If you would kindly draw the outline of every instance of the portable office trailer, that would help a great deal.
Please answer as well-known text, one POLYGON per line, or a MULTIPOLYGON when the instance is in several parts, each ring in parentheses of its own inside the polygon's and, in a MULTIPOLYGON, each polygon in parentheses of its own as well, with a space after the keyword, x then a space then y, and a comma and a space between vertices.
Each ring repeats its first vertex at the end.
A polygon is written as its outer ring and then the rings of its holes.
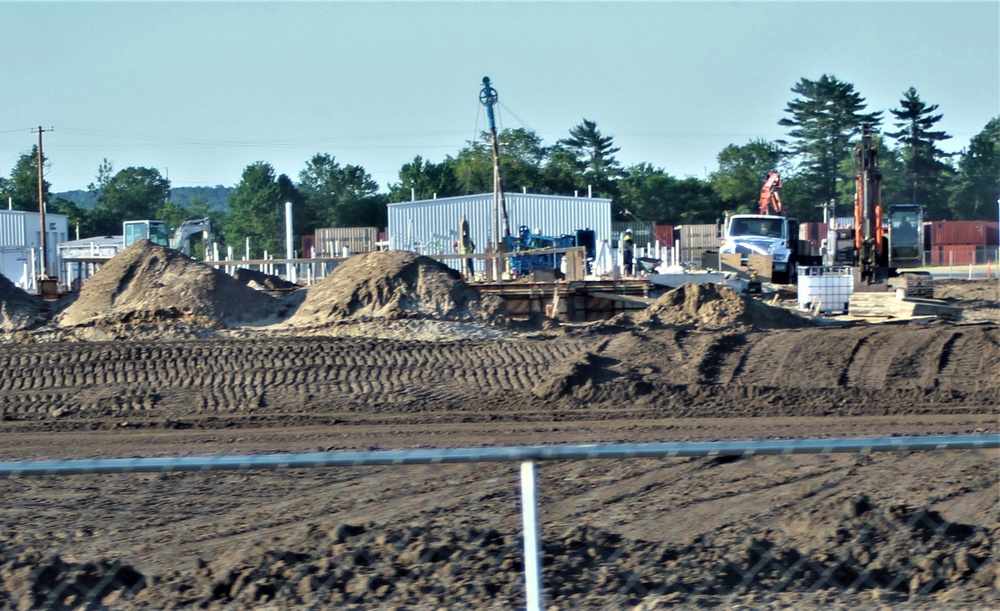
MULTIPOLYGON (((458 240, 460 223, 463 215, 467 218, 476 253, 483 253, 494 238, 494 197, 493 193, 388 204, 388 247, 393 250, 405 250, 427 255, 452 254, 454 243, 458 240)), ((505 193, 511 235, 517 235, 519 226, 526 226, 533 232, 537 230, 541 235, 554 236, 573 234, 580 229, 594 230, 598 246, 611 240, 611 199, 555 196, 517 193, 505 193)), ((457 271, 461 267, 461 260, 446 262, 457 271)))
MULTIPOLYGON (((34 277, 40 270, 36 268, 40 263, 39 250, 41 243, 40 213, 36 212, 12 210, 0 210, 0 246, 35 250, 35 269, 30 271, 29 276, 34 277)), ((46 213, 46 251, 47 275, 56 276, 59 270, 59 264, 57 260, 57 244, 66 241, 68 232, 68 218, 64 215, 46 213)))

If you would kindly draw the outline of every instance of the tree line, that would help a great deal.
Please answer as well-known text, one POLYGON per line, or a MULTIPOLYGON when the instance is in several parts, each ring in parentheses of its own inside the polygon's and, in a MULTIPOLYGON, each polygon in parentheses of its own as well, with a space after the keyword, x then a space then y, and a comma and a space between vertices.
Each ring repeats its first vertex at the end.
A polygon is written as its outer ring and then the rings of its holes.
MULTIPOLYGON (((586 118, 568 131, 568 135, 549 146, 529 128, 503 129, 499 134, 504 189, 554 195, 588 193, 611 200, 615 218, 669 224, 714 222, 728 213, 753 211, 766 173, 777 169, 783 176, 783 200, 789 214, 807 222, 821 219, 821 206, 834 200, 839 216, 849 215, 854 195, 854 153, 863 125, 871 126, 879 152, 884 203, 920 203, 930 219, 992 219, 1000 189, 1000 117, 992 118, 961 154, 946 154, 939 145, 952 136, 936 128, 943 116, 912 87, 902 93, 897 109, 871 111, 853 85, 826 74, 815 80, 803 78, 790 89, 796 97, 787 103, 777 124, 787 128, 787 138, 771 141, 760 139, 726 146, 717 155, 718 169, 705 178, 672 176, 666 169, 644 162, 625 167, 619 162, 613 136, 601 133, 596 122, 586 118)), ((63 198, 52 198, 46 181, 42 190, 50 211, 67 214, 84 236, 120 234, 123 219, 158 218, 173 226, 191 218, 209 217, 220 230, 216 239, 241 251, 249 236, 252 256, 282 251, 284 202, 294 202, 294 228, 307 234, 320 227, 386 226, 387 203, 486 192, 493 190, 493 162, 488 132, 483 134, 437 164, 418 155, 399 169, 398 180, 382 189, 362 166, 342 163, 328 153, 315 153, 295 179, 277 172, 263 160, 247 166, 228 200, 228 210, 219 210, 197 194, 182 204, 171 199, 170 182, 155 169, 132 166, 118 171, 105 158, 88 190, 96 204, 90 209, 63 198)), ((0 177, 0 197, 12 199, 14 209, 38 210, 37 148, 20 156, 9 178, 0 177)))

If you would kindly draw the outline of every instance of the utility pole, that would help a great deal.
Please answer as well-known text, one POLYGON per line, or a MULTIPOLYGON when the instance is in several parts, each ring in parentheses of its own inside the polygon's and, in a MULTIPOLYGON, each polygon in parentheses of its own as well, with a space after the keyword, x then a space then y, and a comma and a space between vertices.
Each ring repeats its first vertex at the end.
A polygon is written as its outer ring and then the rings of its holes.
POLYGON ((39 280, 48 280, 47 256, 46 221, 45 216, 44 193, 43 168, 43 157, 42 134, 45 132, 51 132, 54 128, 44 129, 40 126, 35 130, 31 130, 38 133, 37 159, 38 191, 40 222, 40 269, 39 280))

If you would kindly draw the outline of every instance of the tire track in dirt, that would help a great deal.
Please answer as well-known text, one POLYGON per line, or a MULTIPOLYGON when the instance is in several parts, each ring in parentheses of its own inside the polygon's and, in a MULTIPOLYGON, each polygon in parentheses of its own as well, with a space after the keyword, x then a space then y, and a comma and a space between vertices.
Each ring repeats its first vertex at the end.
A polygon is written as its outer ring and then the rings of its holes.
POLYGON ((553 363, 583 348, 583 342, 543 342, 528 346, 512 342, 476 342, 448 344, 350 339, 293 339, 277 341, 204 340, 153 345, 144 343, 84 344, 57 347, 48 355, 43 347, 4 346, 0 351, 0 364, 16 374, 0 379, 1 402, 7 418, 44 413, 23 407, 49 400, 52 411, 67 407, 80 412, 111 411, 119 415, 158 404, 185 413, 200 410, 255 409, 272 405, 280 407, 290 403, 322 402, 321 396, 333 402, 403 403, 413 400, 470 400, 497 387, 516 392, 530 389, 553 363), (52 396, 53 389, 72 388, 73 392, 52 396))

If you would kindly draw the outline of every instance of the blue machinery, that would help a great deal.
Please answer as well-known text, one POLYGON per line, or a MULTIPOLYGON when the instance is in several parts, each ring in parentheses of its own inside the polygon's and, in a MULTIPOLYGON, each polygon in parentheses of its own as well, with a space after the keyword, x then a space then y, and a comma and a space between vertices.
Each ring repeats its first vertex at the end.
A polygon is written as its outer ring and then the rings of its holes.
POLYGON ((507 235, 507 251, 511 253, 526 252, 524 256, 510 257, 511 272, 517 277, 528 276, 532 271, 544 269, 559 270, 565 253, 544 252, 545 250, 578 247, 584 247, 588 271, 596 255, 596 233, 589 229, 578 230, 573 234, 566 234, 559 236, 546 236, 531 232, 528 226, 520 226, 517 235, 507 235))

